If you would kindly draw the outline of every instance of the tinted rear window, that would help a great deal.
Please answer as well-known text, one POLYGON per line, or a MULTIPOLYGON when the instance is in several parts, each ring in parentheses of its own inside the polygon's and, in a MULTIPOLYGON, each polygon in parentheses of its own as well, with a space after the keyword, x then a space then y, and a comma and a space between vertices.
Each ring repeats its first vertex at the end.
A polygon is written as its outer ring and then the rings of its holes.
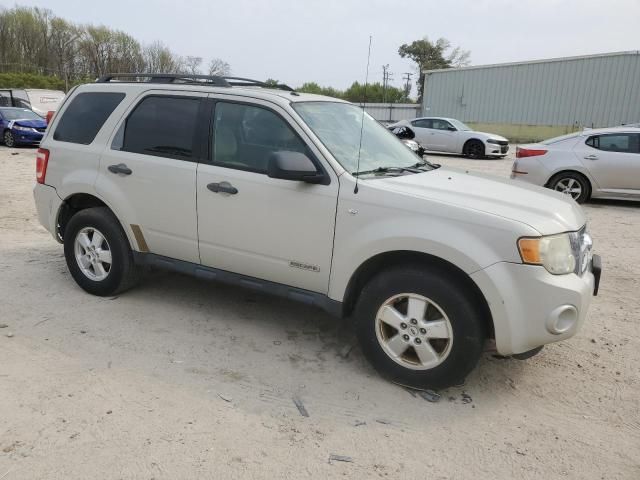
POLYGON ((58 141, 89 145, 92 142, 100 129, 113 111, 123 99, 125 95, 124 93, 106 92, 90 92, 77 94, 66 109, 56 128, 53 138, 58 141))
POLYGON ((126 120, 123 145, 121 150, 136 153, 171 158, 188 160, 194 157, 194 143, 197 130, 198 112, 201 99, 193 97, 171 97, 149 96, 140 103, 126 120))

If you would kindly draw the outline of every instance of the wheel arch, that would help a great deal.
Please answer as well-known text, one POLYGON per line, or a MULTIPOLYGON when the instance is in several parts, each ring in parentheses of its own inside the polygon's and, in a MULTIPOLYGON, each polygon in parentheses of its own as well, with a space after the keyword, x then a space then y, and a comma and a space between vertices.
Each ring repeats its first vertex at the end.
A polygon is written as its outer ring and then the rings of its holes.
POLYGON ((589 199, 593 193, 595 182, 586 172, 579 169, 571 168, 564 168, 552 173, 549 177, 547 181, 544 186, 547 188, 551 188, 551 182, 557 177, 563 174, 571 173, 579 175, 584 178, 587 183, 589 189, 588 196, 589 199))
POLYGON ((59 207, 56 219, 56 236, 60 242, 64 242, 64 232, 69 221, 75 214, 87 208, 102 207, 106 208, 114 215, 124 232, 131 248, 135 249, 135 243, 132 238, 129 229, 125 227, 117 213, 104 200, 93 194, 81 192, 77 192, 67 196, 63 201, 59 207))
POLYGON ((352 313, 362 288, 377 274, 391 267, 396 267, 400 265, 420 265, 425 268, 438 271, 444 274, 452 276, 462 284, 472 295, 474 301, 482 311, 490 337, 494 338, 494 328, 492 316, 487 302, 481 290, 469 275, 457 266, 446 260, 439 257, 422 252, 409 250, 396 250, 377 254, 363 262, 352 275, 348 281, 343 300, 343 312, 346 317, 352 313))
POLYGON ((485 142, 479 138, 475 137, 473 137, 468 139, 463 143, 462 152, 463 153, 465 153, 466 150, 468 145, 472 142, 477 142, 481 144, 482 144, 483 148, 485 147, 485 142))

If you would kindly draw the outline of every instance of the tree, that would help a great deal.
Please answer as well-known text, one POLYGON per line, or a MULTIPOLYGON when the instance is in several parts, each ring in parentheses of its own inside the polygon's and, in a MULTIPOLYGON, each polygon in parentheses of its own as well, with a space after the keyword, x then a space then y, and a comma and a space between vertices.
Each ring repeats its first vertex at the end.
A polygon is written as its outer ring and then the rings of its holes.
POLYGON ((446 38, 439 38, 434 44, 425 36, 423 39, 414 41, 410 44, 404 44, 399 47, 398 52, 402 58, 409 58, 415 62, 419 71, 418 88, 419 97, 418 102, 422 102, 424 82, 424 70, 442 69, 465 66, 469 64, 470 52, 462 49, 459 47, 451 48, 451 44, 446 38))
POLYGON ((186 56, 184 59, 184 72, 179 73, 186 73, 192 75, 196 75, 201 74, 200 67, 202 61, 202 57, 190 56, 186 56))
POLYGON ((178 56, 172 53, 170 49, 161 42, 157 41, 143 47, 142 53, 144 61, 144 71, 147 73, 174 73, 182 69, 183 67, 181 63, 182 59, 178 56))
POLYGON ((230 64, 223 60, 219 58, 213 58, 209 64, 209 75, 225 76, 230 74, 231 72, 230 64))

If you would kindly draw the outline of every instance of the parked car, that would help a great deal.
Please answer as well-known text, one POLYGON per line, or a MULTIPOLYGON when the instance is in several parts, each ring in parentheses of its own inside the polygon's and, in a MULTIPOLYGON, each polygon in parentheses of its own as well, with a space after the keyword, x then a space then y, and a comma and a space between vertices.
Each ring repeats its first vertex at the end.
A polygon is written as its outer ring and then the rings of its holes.
POLYGON ((463 155, 473 158, 496 157, 504 157, 508 153, 509 143, 507 139, 499 135, 488 133, 473 131, 469 126, 458 120, 450 118, 434 117, 423 117, 410 120, 402 120, 389 127, 409 126, 415 131, 415 140, 428 151, 452 153, 463 155))
POLYGON ((44 134, 47 124, 45 120, 34 112, 26 108, 4 107, 0 107, 0 130, 2 133, 2 141, 6 146, 11 147, 22 145, 35 145, 39 144, 44 134))
POLYGON ((419 143, 415 141, 415 133, 410 127, 406 126, 396 126, 394 127, 387 127, 393 132, 404 144, 421 158, 426 154, 426 149, 419 144, 419 143))
POLYGON ((65 95, 62 91, 42 89, 0 89, 0 107, 17 107, 31 109, 42 117, 46 116, 49 111, 56 111, 58 107, 65 95))
POLYGON ((597 293, 600 271, 582 209, 569 198, 532 186, 433 165, 420 160, 360 107, 340 100, 282 89, 259 88, 266 84, 224 77, 136 74, 107 77, 72 90, 47 130, 37 156, 34 196, 40 222, 62 243, 69 273, 90 294, 105 296, 126 290, 136 282, 140 266, 153 265, 279 295, 320 307, 333 314, 352 319, 365 357, 385 376, 405 386, 438 388, 460 383, 476 364, 490 338, 501 355, 531 356, 543 345, 572 337, 584 322, 592 295, 597 293), (146 77, 145 82, 126 81, 146 77))
POLYGON ((591 198, 640 200, 640 128, 628 126, 614 128, 592 129, 551 139, 536 144, 520 145, 516 151, 516 159, 513 165, 511 178, 543 186, 567 194, 579 203, 583 203, 591 198))

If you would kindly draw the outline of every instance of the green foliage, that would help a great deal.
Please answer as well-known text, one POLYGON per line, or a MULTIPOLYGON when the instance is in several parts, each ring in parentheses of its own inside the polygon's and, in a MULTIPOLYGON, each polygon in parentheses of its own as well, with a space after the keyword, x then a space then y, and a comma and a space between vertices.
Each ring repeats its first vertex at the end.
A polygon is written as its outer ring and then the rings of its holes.
POLYGON ((410 44, 404 44, 399 47, 398 52, 402 58, 409 58, 415 62, 420 73, 418 83, 419 100, 421 103, 424 83, 424 70, 431 70, 465 66, 469 63, 470 52, 463 50, 459 47, 451 48, 451 44, 446 38, 439 38, 435 43, 430 41, 426 36, 422 39, 414 41, 410 44))
MULTIPOLYGON (((170 49, 159 42, 144 45, 127 33, 102 26, 75 24, 56 16, 49 9, 16 6, 10 9, 0 8, 0 72, 27 74, 35 74, 35 77, 19 77, 32 85, 43 85, 60 79, 57 88, 73 85, 109 73, 148 72, 173 73, 200 73, 201 57, 175 55, 170 49)), ((216 67, 229 71, 229 64, 217 58, 216 67)), ((18 83, 10 86, 17 87, 18 83)))
POLYGON ((316 94, 342 99, 356 103, 361 103, 365 101, 368 103, 398 103, 404 101, 404 94, 402 90, 391 86, 386 87, 386 91, 381 83, 368 84, 365 90, 365 85, 356 81, 350 87, 343 91, 330 87, 323 87, 314 82, 307 82, 296 90, 300 92, 316 94))
POLYGON ((57 77, 28 73, 0 73, 0 88, 33 88, 57 90, 65 90, 65 81, 57 77))

